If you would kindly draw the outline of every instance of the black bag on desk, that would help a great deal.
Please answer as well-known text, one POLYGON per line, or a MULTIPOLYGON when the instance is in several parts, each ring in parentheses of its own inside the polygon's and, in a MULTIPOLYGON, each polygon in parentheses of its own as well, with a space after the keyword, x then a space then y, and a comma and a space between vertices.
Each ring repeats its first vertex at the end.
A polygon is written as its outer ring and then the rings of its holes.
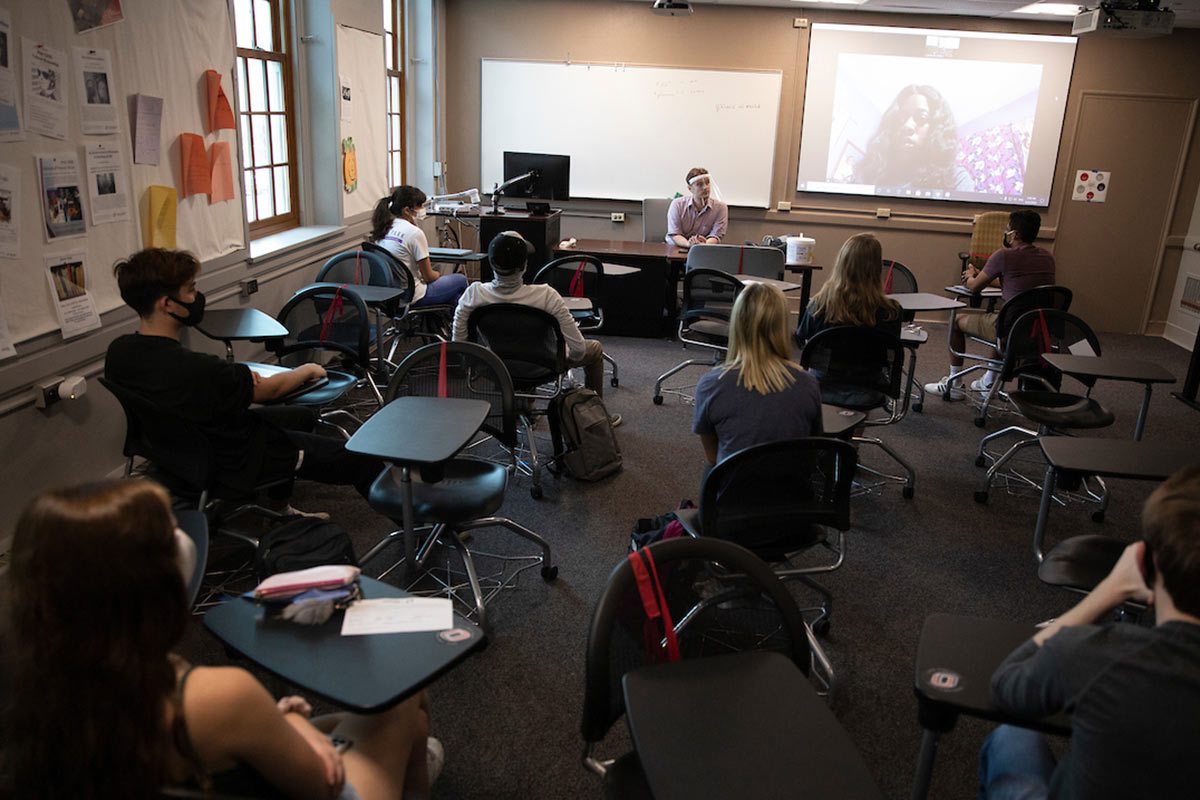
POLYGON ((561 460, 572 476, 580 480, 595 481, 620 471, 622 464, 621 452, 611 425, 607 410, 599 396, 590 389, 568 389, 558 398, 551 413, 557 415, 557 425, 563 438, 564 453, 561 460))
POLYGON ((265 534, 260 540, 255 558, 254 571, 259 581, 278 573, 306 569, 310 567, 335 564, 359 565, 350 538, 346 531, 334 523, 310 517, 300 517, 289 521, 265 534))

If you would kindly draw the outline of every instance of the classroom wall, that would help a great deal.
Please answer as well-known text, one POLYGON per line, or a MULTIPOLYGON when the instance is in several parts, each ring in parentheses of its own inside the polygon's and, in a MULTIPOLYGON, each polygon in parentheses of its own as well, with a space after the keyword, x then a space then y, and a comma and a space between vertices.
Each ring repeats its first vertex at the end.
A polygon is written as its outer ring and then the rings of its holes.
MULTIPOLYGON (((780 199, 792 202, 792 212, 731 209, 729 241, 758 241, 766 234, 803 232, 818 239, 817 260, 830 264, 845 236, 860 230, 874 230, 883 242, 886 255, 912 266, 923 288, 957 279, 957 252, 967 248, 973 214, 1002 206, 800 194, 794 191, 806 76, 808 29, 794 29, 792 19, 801 14, 810 21, 1069 35, 1068 23, 1013 22, 964 17, 914 16, 815 9, 696 5, 693 17, 671 18, 650 14, 646 4, 609 0, 446 0, 444 22, 446 45, 444 96, 448 188, 452 191, 479 185, 480 139, 480 59, 484 57, 633 63, 708 68, 777 69, 783 71, 783 91, 772 187, 772 209, 780 199), (875 219, 878 206, 891 207, 890 219, 875 219)), ((1194 127, 1196 103, 1200 98, 1200 30, 1180 29, 1169 37, 1135 40, 1106 37, 1080 37, 1050 206, 1043 214, 1043 236, 1055 250, 1061 281, 1077 291, 1074 310, 1102 331, 1162 333, 1187 225, 1200 180, 1200 131, 1194 127), (1188 106, 1191 126, 1178 153, 1153 153, 1169 162, 1171 179, 1151 189, 1170 219, 1166 226, 1149 225, 1142 219, 1083 214, 1063 203, 1076 164, 1070 162, 1076 152, 1105 152, 1104 144, 1130 122, 1117 117, 1080 124, 1083 99, 1114 93, 1124 98, 1174 98, 1188 106), (1140 264, 1098 263, 1094 242, 1120 242, 1123 252, 1137 253, 1140 264), (1095 281, 1098 270, 1112 280, 1095 281)), ((563 236, 641 240, 640 203, 574 201, 564 205, 563 236), (626 223, 611 223, 609 211, 626 211, 626 223)), ((1120 190, 1120 164, 1110 164, 1115 179, 1110 194, 1120 190)), ((683 175, 678 186, 664 187, 664 196, 683 190, 683 175)), ((552 97, 530 97, 530 103, 554 103, 552 97)), ((681 135, 686 135, 686 120, 680 120, 681 135)))

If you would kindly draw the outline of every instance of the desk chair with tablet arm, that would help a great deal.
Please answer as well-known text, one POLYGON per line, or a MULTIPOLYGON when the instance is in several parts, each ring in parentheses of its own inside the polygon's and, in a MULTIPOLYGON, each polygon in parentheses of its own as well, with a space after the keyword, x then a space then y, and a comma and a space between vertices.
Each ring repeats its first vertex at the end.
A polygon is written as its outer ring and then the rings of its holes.
MULTIPOLYGON (((538 270, 532 280, 532 284, 549 284, 569 303, 568 308, 582 334, 601 333, 604 323, 602 302, 605 271, 604 263, 595 255, 581 254, 554 259, 538 270)), ((602 358, 612 366, 611 387, 619 386, 618 365, 606 351, 602 358)))
POLYGON ((405 290, 394 317, 397 335, 393 340, 389 360, 393 360, 399 344, 400 334, 417 337, 427 341, 449 340, 449 327, 455 308, 449 305, 433 305, 416 307, 412 306, 416 282, 410 269, 386 249, 374 243, 364 241, 361 246, 364 251, 376 254, 387 264, 391 280, 390 285, 405 290))
POLYGON ((678 336, 684 347, 691 345, 711 351, 711 359, 687 359, 659 376, 654 386, 653 404, 662 405, 662 385, 666 379, 690 366, 714 367, 721 363, 728 349, 730 316, 734 302, 743 287, 743 283, 725 272, 706 268, 695 268, 685 272, 683 286, 683 303, 679 317, 678 336))
POLYGON ((690 271, 699 268, 716 270, 733 275, 741 275, 778 280, 782 279, 785 262, 785 254, 783 250, 773 247, 714 244, 699 244, 691 247, 688 251, 686 270, 690 271))

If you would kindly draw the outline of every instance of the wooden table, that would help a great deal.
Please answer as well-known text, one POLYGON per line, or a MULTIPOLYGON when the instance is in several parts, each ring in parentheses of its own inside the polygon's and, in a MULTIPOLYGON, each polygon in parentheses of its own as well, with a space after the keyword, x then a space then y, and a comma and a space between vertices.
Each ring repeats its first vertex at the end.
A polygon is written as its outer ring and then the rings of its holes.
POLYGON ((687 256, 687 250, 660 242, 641 242, 617 240, 581 239, 572 247, 554 246, 553 257, 587 254, 595 256, 605 263, 605 280, 599 302, 605 313, 604 333, 609 334, 654 337, 665 335, 671 328, 677 312, 677 287, 687 256), (633 272, 622 274, 610 268, 610 264, 636 268, 633 272))
POLYGON ((224 342, 227 352, 227 361, 235 361, 232 342, 238 340, 262 341, 286 336, 288 330, 271 316, 254 308, 236 308, 232 309, 206 309, 201 322, 196 327, 201 333, 210 338, 224 342))
POLYGON ((1141 441, 1151 397, 1153 383, 1174 383, 1176 379, 1172 374, 1157 364, 1134 359, 1105 356, 1088 356, 1059 353, 1047 353, 1042 356, 1043 360, 1061 372, 1074 376, 1142 383, 1145 389, 1135 428, 1134 440, 1141 441))
MULTIPOLYGON (((481 647, 486 637, 481 629, 455 612, 453 633, 432 631, 348 636, 340 635, 344 612, 336 612, 324 625, 302 625, 267 616, 263 607, 242 598, 233 598, 209 611, 204 618, 205 625, 219 640, 275 675, 338 706, 360 713, 373 713, 386 710, 427 685, 481 647)), ((364 598, 409 597, 407 592, 363 576, 361 580, 364 598)))

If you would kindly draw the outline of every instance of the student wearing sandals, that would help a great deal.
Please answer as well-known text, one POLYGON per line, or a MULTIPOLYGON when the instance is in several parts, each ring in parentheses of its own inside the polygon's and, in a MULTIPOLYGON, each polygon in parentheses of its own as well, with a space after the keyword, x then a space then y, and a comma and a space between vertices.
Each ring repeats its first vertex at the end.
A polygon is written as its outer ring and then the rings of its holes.
POLYGON ((303 698, 289 697, 276 702, 251 674, 237 667, 192 667, 171 653, 188 627, 189 612, 168 496, 162 488, 148 481, 120 481, 45 492, 33 500, 17 521, 7 586, 8 640, 4 649, 9 675, 0 780, 0 795, 27 798, 152 798, 179 788, 262 797, 382 800, 425 796, 441 761, 441 745, 429 736, 429 700, 424 692, 377 716, 339 714, 309 720, 311 710, 303 698), (329 735, 352 742, 341 753, 329 735))

